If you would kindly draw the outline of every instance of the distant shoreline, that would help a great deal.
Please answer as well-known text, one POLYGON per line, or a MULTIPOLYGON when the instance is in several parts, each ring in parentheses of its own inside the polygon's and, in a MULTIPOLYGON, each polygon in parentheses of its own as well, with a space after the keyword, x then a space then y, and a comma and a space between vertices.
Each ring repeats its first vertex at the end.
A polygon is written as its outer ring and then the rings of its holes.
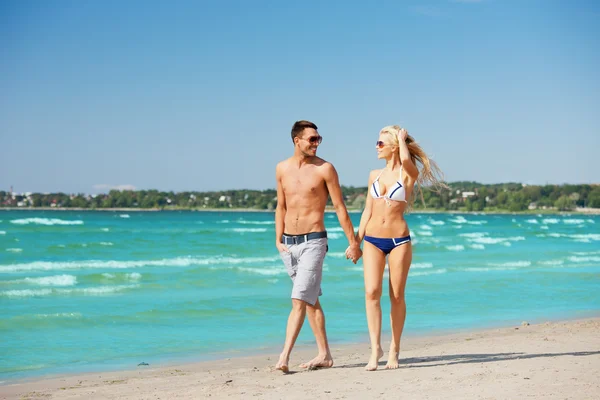
MULTIPOLYGON (((0 207, 0 211, 79 211, 102 212, 166 212, 175 211, 198 212, 246 212, 269 213, 274 213, 274 210, 268 210, 241 208, 200 208, 196 209, 188 208, 165 208, 161 209, 157 208, 78 208, 53 207, 0 207)), ((600 208, 578 208, 571 211, 545 210, 528 210, 515 212, 506 210, 480 211, 438 210, 426 210, 420 209, 411 211, 409 214, 459 214, 482 215, 535 215, 539 214, 548 215, 567 215, 571 214, 586 215, 600 215, 600 208)), ((348 213, 360 213, 363 209, 356 209, 348 208, 348 213)), ((336 211, 332 208, 326 208, 325 213, 333 213, 336 211)))

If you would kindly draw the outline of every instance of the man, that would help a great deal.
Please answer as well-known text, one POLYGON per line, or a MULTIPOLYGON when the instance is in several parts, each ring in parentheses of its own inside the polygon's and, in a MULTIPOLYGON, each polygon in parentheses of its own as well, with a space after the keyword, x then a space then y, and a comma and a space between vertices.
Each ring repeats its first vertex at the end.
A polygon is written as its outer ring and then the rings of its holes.
POLYGON ((292 128, 291 134, 294 145, 294 155, 278 164, 276 168, 277 191, 276 226, 276 246, 293 282, 292 296, 292 309, 288 319, 284 349, 275 368, 285 373, 289 372, 289 357, 307 313, 318 347, 318 355, 311 361, 299 366, 306 368, 332 367, 333 363, 327 340, 324 314, 318 299, 321 292, 322 266, 328 248, 324 220, 324 213, 327 200, 330 195, 339 221, 349 242, 349 247, 346 254, 355 263, 363 254, 355 238, 353 227, 343 200, 337 173, 333 165, 316 156, 317 149, 322 140, 314 123, 307 121, 297 121, 292 128))

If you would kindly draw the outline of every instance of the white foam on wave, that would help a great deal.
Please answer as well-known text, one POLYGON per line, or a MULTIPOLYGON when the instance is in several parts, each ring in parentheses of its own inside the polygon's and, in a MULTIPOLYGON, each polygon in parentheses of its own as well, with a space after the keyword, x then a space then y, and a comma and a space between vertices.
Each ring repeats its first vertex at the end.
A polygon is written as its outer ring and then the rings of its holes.
POLYGON ((332 228, 327 227, 326 230, 328 233, 333 232, 344 232, 343 228, 341 227, 330 227, 332 228))
POLYGON ((545 230, 549 230, 549 227, 547 225, 543 225, 539 228, 545 230))
POLYGON ((6 235, 6 231, 0 231, 0 235, 6 235))
POLYGON ((156 266, 161 267, 187 267, 192 266, 233 265, 249 263, 272 262, 280 261, 280 256, 264 257, 219 257, 210 258, 190 257, 179 257, 170 259, 154 260, 142 260, 124 261, 110 260, 106 261, 94 260, 59 262, 40 261, 18 264, 0 265, 0 273, 6 273, 24 271, 39 270, 43 271, 60 270, 99 269, 120 269, 150 267, 156 266))
POLYGON ((585 222, 585 220, 581 219, 563 219, 563 223, 565 224, 574 225, 584 224, 585 222))
POLYGON ((595 221, 591 219, 587 219, 586 222, 593 224, 595 224, 595 221))
POLYGON ((238 233, 260 233, 267 232, 267 228, 232 228, 229 230, 238 233))
POLYGON ((487 237, 483 237, 467 238, 468 241, 480 244, 502 244, 506 246, 511 246, 510 242, 516 241, 520 241, 527 240, 522 236, 517 236, 519 237, 499 238, 487 237))
POLYGON ((488 263, 489 266, 498 267, 510 267, 519 268, 532 266, 530 261, 512 261, 514 262, 496 263, 488 263))
POLYGON ((482 244, 473 244, 469 246, 470 248, 480 250, 485 250, 485 246, 482 244))
POLYGON ((115 245, 111 242, 100 242, 99 244, 103 246, 112 246, 115 245))
POLYGON ((556 259, 558 260, 549 260, 539 261, 538 264, 546 266, 557 266, 565 264, 563 260, 560 260, 556 259))
POLYGON ((327 256, 338 258, 344 258, 346 257, 345 252, 329 252, 328 251, 327 256))
POLYGON ((63 275, 50 276, 46 277, 32 278, 27 277, 22 280, 25 283, 42 286, 73 286, 77 284, 77 280, 76 276, 63 274, 63 275))
POLYGON ((426 268, 432 268, 433 266, 433 264, 431 263, 412 263, 411 266, 411 268, 415 268, 419 269, 426 268))
POLYGON ((7 248, 6 251, 8 252, 17 253, 21 253, 23 250, 20 248, 7 248))
POLYGON ((65 313, 44 314, 35 314, 34 317, 37 318, 80 318, 84 315, 78 312, 63 312, 65 313))
POLYGON ((447 247, 445 248, 451 251, 464 251, 465 247, 462 245, 452 245, 448 246, 444 246, 447 247))
POLYGON ((255 225, 274 225, 275 223, 275 221, 255 221, 237 220, 239 221, 235 221, 240 224, 255 225))
POLYGON ((589 233, 591 234, 574 234, 566 235, 569 237, 573 239, 587 239, 593 241, 600 241, 600 234, 595 234, 589 233))
POLYGON ((107 232, 111 230, 108 228, 101 228, 102 231, 107 232))
POLYGON ((470 238, 479 238, 487 236, 489 234, 486 232, 472 232, 470 233, 463 233, 458 235, 458 236, 470 238))
POLYGON ((533 224, 537 224, 539 223, 537 219, 529 219, 525 221, 526 223, 533 224))
POLYGON ((423 225, 420 225, 420 229, 427 230, 431 230, 433 229, 429 226, 425 224, 421 224, 423 225))
POLYGON ((585 252, 578 251, 574 252, 570 252, 573 254, 578 255, 584 255, 582 256, 589 255, 593 255, 600 254, 600 251, 593 251, 585 252))
POLYGON ((130 218, 130 215, 128 214, 120 214, 119 216, 120 218, 124 218, 125 219, 130 218))
POLYGON ((35 289, 15 290, 1 291, 0 296, 11 297, 35 297, 53 295, 68 295, 72 294, 87 295, 104 295, 116 293, 121 291, 138 287, 140 285, 121 285, 117 286, 105 286, 86 288, 64 289, 59 289, 55 288, 51 289, 35 289))
POLYGON ((417 232, 418 236, 433 236, 433 233, 430 231, 424 230, 426 231, 419 231, 417 232))
POLYGON ((432 275, 439 274, 443 274, 447 272, 447 269, 440 269, 438 270, 427 271, 423 271, 409 272, 410 276, 414 277, 432 275))
POLYGON ((600 257, 598 256, 569 256, 568 259, 569 261, 578 263, 581 262, 600 262, 600 257))
POLYGON ((268 267, 260 268, 240 267, 236 267, 238 271, 261 275, 271 276, 282 275, 288 273, 282 268, 276 269, 268 267))
POLYGON ((223 224, 227 224, 231 222, 228 220, 219 220, 221 221, 217 221, 217 223, 223 224))
POLYGON ((129 273, 125 275, 127 280, 134 281, 138 281, 142 278, 142 274, 135 272, 133 273, 129 273))
POLYGON ((345 236, 341 233, 336 233, 338 232, 329 233, 328 231, 328 238, 333 240, 341 238, 345 236))
POLYGON ((496 267, 492 268, 480 267, 471 267, 467 268, 461 269, 461 271, 472 272, 477 272, 504 271, 515 270, 518 268, 512 267, 496 267))
POLYGON ((476 225, 481 225, 486 224, 489 222, 486 220, 480 220, 476 221, 467 221, 467 224, 476 225))
POLYGON ((445 222, 443 221, 441 221, 430 219, 427 221, 432 225, 437 225, 437 226, 441 225, 445 225, 445 222))
POLYGON ((543 225, 544 224, 557 224, 559 223, 559 219, 553 218, 546 218, 542 220, 543 225))
POLYGON ((462 224, 467 223, 467 220, 462 216, 457 216, 456 218, 448 220, 451 222, 458 224, 462 224))
POLYGON ((85 223, 80 220, 65 220, 53 218, 27 218, 23 219, 10 220, 10 222, 14 224, 22 225, 26 225, 31 224, 52 226, 53 225, 82 225, 85 223))

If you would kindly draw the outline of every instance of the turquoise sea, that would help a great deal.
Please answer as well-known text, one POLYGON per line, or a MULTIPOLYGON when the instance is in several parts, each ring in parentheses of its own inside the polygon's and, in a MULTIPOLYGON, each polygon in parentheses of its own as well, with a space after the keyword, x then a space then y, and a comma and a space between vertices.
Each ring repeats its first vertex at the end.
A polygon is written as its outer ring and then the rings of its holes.
MULTIPOLYGON (((290 305, 290 282, 274 246, 274 214, 252 212, 94 212, 0 211, 0 381, 43 375, 135 367, 139 362, 155 363, 232 357, 264 351, 280 352, 290 305)), ((405 333, 411 335, 516 324, 597 314, 600 309, 600 217, 575 215, 506 215, 414 214, 407 216, 414 240, 414 258, 407 287, 408 314, 405 333)), ((330 240, 325 265, 322 302, 327 318, 328 335, 333 343, 368 341, 364 310, 362 262, 355 265, 343 257, 347 242, 334 214, 325 215, 330 240)), ((310 328, 306 322, 298 342, 313 343, 310 328)), ((390 311, 386 292, 382 302, 385 314, 390 311)), ((384 329, 389 333, 389 319, 384 316, 384 329)), ((351 214, 356 227, 361 214, 351 214)))

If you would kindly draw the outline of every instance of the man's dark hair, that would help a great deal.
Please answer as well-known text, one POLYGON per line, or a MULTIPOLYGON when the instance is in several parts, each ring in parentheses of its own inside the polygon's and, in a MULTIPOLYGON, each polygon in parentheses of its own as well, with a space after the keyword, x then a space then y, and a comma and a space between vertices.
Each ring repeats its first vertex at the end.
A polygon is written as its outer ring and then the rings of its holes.
POLYGON ((296 121, 293 126, 291 132, 291 137, 294 142, 294 138, 300 135, 301 135, 305 128, 312 128, 316 130, 318 129, 316 125, 312 122, 305 120, 299 120, 301 121, 296 121))

